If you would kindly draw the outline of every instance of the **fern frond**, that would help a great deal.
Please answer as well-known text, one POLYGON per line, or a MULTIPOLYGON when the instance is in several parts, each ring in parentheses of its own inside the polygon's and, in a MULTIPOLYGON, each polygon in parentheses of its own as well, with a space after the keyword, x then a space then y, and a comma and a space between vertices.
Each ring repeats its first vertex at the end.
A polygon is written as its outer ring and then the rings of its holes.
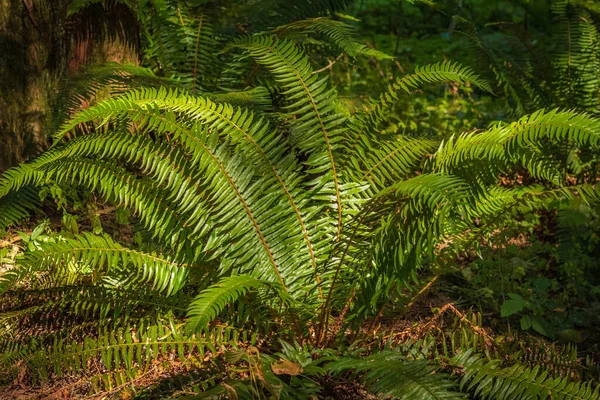
POLYGON ((241 91, 229 91, 221 93, 204 93, 204 95, 216 103, 226 103, 233 106, 250 107, 254 110, 266 111, 272 109, 272 101, 271 96, 267 88, 261 86, 241 91))
POLYGON ((171 320, 157 325, 141 325, 137 327, 115 331, 101 332, 98 338, 87 337, 81 342, 74 342, 68 339, 58 340, 50 346, 26 355, 24 359, 32 372, 36 374, 39 379, 47 379, 50 374, 60 377, 72 372, 92 374, 104 371, 115 371, 122 368, 128 370, 135 368, 146 369, 156 360, 166 357, 177 357, 184 362, 200 364, 206 350, 217 353, 216 347, 221 344, 238 345, 237 333, 228 328, 220 332, 211 332, 203 338, 198 338, 184 334, 181 327, 171 320))
POLYGON ((265 285, 262 281, 252 277, 240 275, 223 278, 216 284, 202 291, 191 303, 188 310, 188 320, 187 324, 191 331, 202 331, 208 329, 210 322, 224 309, 226 305, 232 303, 250 290, 265 285))
POLYGON ((413 360, 405 358, 401 353, 394 351, 384 351, 377 354, 360 359, 343 359, 327 365, 328 369, 335 372, 341 372, 350 370, 362 375, 360 379, 370 392, 382 397, 395 399, 418 400, 443 400, 466 399, 463 394, 453 391, 456 385, 446 374, 437 372, 436 368, 426 360, 413 360))
POLYGON ((408 144, 406 140, 399 139, 393 140, 383 140, 377 136, 379 126, 387 117, 388 111, 398 98, 398 93, 402 91, 410 94, 411 90, 418 87, 423 83, 431 83, 454 82, 463 84, 472 83, 484 90, 491 92, 489 84, 483 80, 471 70, 456 63, 445 62, 417 68, 416 72, 397 79, 395 83, 391 84, 386 92, 380 96, 380 100, 364 110, 358 112, 354 117, 348 131, 347 140, 342 143, 346 150, 341 159, 342 164, 350 163, 355 168, 361 164, 359 168, 366 173, 356 177, 360 180, 368 179, 380 188, 387 182, 391 183, 405 174, 425 153, 433 151, 432 143, 428 143, 424 141, 412 142, 410 147, 416 147, 414 156, 408 153, 408 144))
POLYGON ((338 21, 324 17, 298 21, 277 27, 272 33, 281 34, 288 36, 292 33, 298 32, 305 34, 316 32, 324 35, 334 42, 342 51, 353 57, 361 56, 372 57, 378 60, 392 59, 393 57, 355 41, 356 31, 349 25, 342 21, 338 21))
POLYGON ((150 63, 158 65, 158 72, 172 76, 188 89, 194 92, 199 89, 210 90, 214 85, 216 71, 215 66, 218 62, 216 55, 216 35, 209 17, 204 14, 193 16, 186 6, 180 2, 166 0, 160 4, 153 2, 147 2, 138 11, 138 18, 143 25, 147 44, 145 48, 145 57, 150 63))
MULTIPOLYGON (((87 320, 95 318, 102 321, 113 320, 129 320, 135 315, 139 316, 144 315, 144 309, 155 315, 157 311, 166 312, 170 311, 180 314, 186 310, 185 306, 191 300, 189 294, 181 291, 171 296, 162 295, 151 289, 146 287, 118 288, 85 284, 83 285, 55 286, 45 289, 25 289, 21 288, 2 294, 3 303, 0 309, 0 325, 11 326, 11 330, 23 330, 24 325, 36 325, 46 319, 53 319, 57 316, 49 312, 56 311, 62 314, 60 318, 64 319, 82 317, 87 320), (6 320, 15 320, 19 322, 7 324, 6 320)), ((6 335, 6 330, 0 329, 1 335, 6 335)), ((31 335, 38 336, 37 332, 31 335)))
POLYGON ((330 179, 333 181, 333 194, 335 201, 333 207, 337 213, 336 234, 336 241, 340 237, 343 221, 342 184, 334 153, 337 147, 339 135, 343 129, 341 125, 346 118, 336 112, 337 102, 334 89, 327 89, 327 78, 321 79, 314 73, 304 54, 289 41, 280 41, 273 37, 257 36, 235 42, 235 46, 246 49, 255 60, 269 69, 277 81, 285 90, 283 94, 290 103, 286 108, 292 113, 297 115, 293 130, 295 143, 301 151, 309 154, 308 164, 314 173, 324 173, 323 163, 327 160, 329 172, 320 183, 321 187, 325 186, 330 179))
POLYGON ((458 63, 454 63, 446 61, 442 63, 432 64, 421 67, 417 67, 414 73, 398 78, 395 82, 391 84, 386 93, 382 95, 382 99, 387 102, 393 101, 397 92, 402 90, 407 93, 425 83, 436 83, 453 82, 463 84, 470 83, 489 93, 493 93, 492 89, 489 83, 482 79, 471 69, 463 66, 458 63))
POLYGON ((432 162, 432 166, 434 170, 463 175, 482 182, 495 182, 499 173, 504 172, 518 165, 525 167, 532 175, 549 181, 558 185, 564 176, 564 160, 550 155, 549 146, 563 144, 567 142, 579 146, 595 148, 600 144, 599 125, 596 119, 586 114, 581 114, 571 111, 562 111, 554 110, 547 112, 541 110, 507 126, 499 125, 484 132, 466 133, 450 139, 441 145, 432 162))
POLYGON ((359 182, 368 181, 372 188, 379 190, 403 179, 417 167, 426 154, 431 153, 435 150, 436 142, 424 140, 410 140, 399 138, 392 140, 378 140, 363 134, 353 146, 353 150, 344 161, 347 165, 351 175, 359 182))
POLYGON ((38 192, 34 186, 26 186, 17 192, 13 192, 5 196, 0 198, 0 232, 8 227, 25 219, 30 216, 32 211, 40 209, 41 203, 38 192))
MULTIPOLYGON (((129 188, 126 197, 117 199, 133 205, 133 198, 145 201, 169 191, 177 193, 176 200, 167 195, 168 202, 164 203, 165 213, 158 216, 191 228, 193 233, 204 236, 201 207, 194 210, 190 221, 181 215, 191 209, 190 205, 208 203, 219 216, 220 221, 229 221, 218 228, 221 233, 209 246, 217 246, 221 240, 232 240, 230 229, 236 227, 238 237, 253 240, 243 234, 248 225, 238 223, 237 219, 247 216, 262 245, 248 247, 255 251, 262 248, 266 251, 267 261, 277 276, 280 272, 264 230, 272 233, 276 244, 283 239, 274 234, 289 224, 305 239, 296 244, 306 243, 309 251, 305 254, 311 257, 313 266, 316 271, 315 251, 311 249, 311 241, 299 205, 305 195, 297 188, 296 161, 285 152, 285 147, 274 146, 273 135, 264 120, 253 121, 253 116, 246 111, 223 104, 218 105, 205 99, 181 96, 174 92, 160 91, 137 92, 114 100, 106 101, 83 112, 59 133, 56 141, 80 123, 99 119, 103 121, 114 119, 121 121, 130 120, 140 129, 171 135, 192 154, 191 160, 182 163, 177 151, 168 150, 167 146, 156 145, 143 138, 135 139, 127 135, 106 143, 106 136, 86 137, 71 142, 61 151, 55 150, 56 154, 64 153, 81 155, 101 153, 103 157, 123 155, 138 161, 164 184, 173 187, 167 191, 157 190, 143 194, 129 188), (198 188, 193 183, 199 175, 212 170, 218 171, 219 179, 208 181, 217 194, 224 183, 231 188, 226 197, 217 198, 224 207, 216 208, 210 197, 201 199, 194 193, 198 188), (266 219, 278 222, 262 227, 253 210, 254 205, 247 200, 258 201, 252 194, 265 189, 274 195, 262 195, 274 203, 280 195, 285 196, 291 206, 266 207, 263 203, 259 209, 266 219), (249 162, 240 162, 246 155, 258 160, 254 164, 265 168, 264 184, 254 183, 248 186, 250 179, 256 176, 249 162), (226 150, 231 143, 244 152, 233 157, 226 150), (240 207, 245 211, 235 213, 236 219, 229 218, 232 207, 240 207), (228 142, 217 143, 217 135, 228 135, 228 142), (167 215, 167 209, 181 207, 182 212, 167 215), (215 130, 209 138, 206 129, 215 130), (200 129, 198 123, 204 123, 208 127, 200 129), (190 169, 195 175, 186 174, 185 169, 190 169), (276 197, 273 191, 281 191, 276 197), (248 187, 248 194, 242 192, 248 187)), ((282 247, 277 256, 297 266, 302 262, 302 258, 286 256, 294 251, 294 246, 282 247)), ((90 181, 95 180, 109 171, 88 173, 77 177, 90 181)), ((253 254, 245 252, 243 244, 239 244, 232 253, 248 258, 253 254)), ((144 217, 142 211, 136 209, 151 229, 161 226, 153 222, 156 218, 144 217)), ((284 270, 297 275, 301 270, 296 267, 286 265, 284 270)), ((113 188, 134 182, 130 179, 126 179, 113 188)), ((50 168, 68 162, 63 157, 50 168)), ((62 169, 55 176, 63 176, 62 169)), ((110 192, 102 192, 112 198, 110 192)), ((159 238, 163 233, 157 232, 159 238)))
POLYGON ((483 399, 513 400, 536 398, 541 399, 576 400, 595 400, 600 398, 600 391, 598 387, 594 388, 591 383, 569 382, 568 378, 548 378, 548 371, 537 366, 533 368, 524 367, 517 364, 511 367, 502 368, 500 361, 495 360, 486 362, 470 351, 466 351, 455 356, 452 361, 455 365, 463 370, 464 374, 460 385, 483 399))
POLYGON ((54 131, 61 127, 65 121, 71 118, 78 112, 101 99, 105 96, 121 94, 129 90, 141 87, 151 87, 172 86, 176 84, 175 80, 159 77, 146 68, 128 64, 107 63, 103 64, 94 64, 74 74, 70 75, 68 79, 62 82, 55 101, 54 101, 52 126, 54 131))
MULTIPOLYGON (((253 116, 245 110, 233 108, 227 105, 213 103, 205 99, 181 96, 174 92, 136 92, 118 99, 104 102, 83 112, 78 118, 63 129, 62 135, 81 122, 97 119, 108 120, 114 118, 118 120, 129 119, 140 129, 173 136, 191 155, 191 159, 184 162, 177 156, 178 152, 149 143, 145 145, 142 139, 133 140, 127 136, 114 142, 103 142, 99 145, 88 145, 88 139, 82 139, 82 145, 68 144, 63 152, 74 148, 73 154, 87 154, 89 147, 99 154, 98 146, 105 156, 123 154, 141 161, 151 174, 163 181, 180 200, 175 200, 160 189, 142 196, 134 187, 127 190, 128 195, 118 199, 134 205, 133 198, 152 203, 151 199, 161 195, 170 199, 164 205, 165 213, 157 215, 182 227, 189 226, 192 233, 202 236, 206 234, 202 210, 197 204, 208 204, 212 209, 213 217, 228 222, 218 226, 212 241, 205 250, 215 249, 224 240, 230 241, 241 237, 245 241, 237 245, 230 254, 232 260, 239 256, 246 260, 262 248, 265 252, 265 261, 276 275, 301 273, 302 258, 287 256, 294 251, 294 246, 281 247, 277 254, 272 254, 270 242, 278 243, 283 240, 276 232, 293 227, 304 240, 296 241, 297 245, 305 244, 309 251, 305 253, 316 267, 315 251, 311 249, 311 241, 300 208, 304 194, 297 188, 296 161, 280 146, 275 146, 274 135, 264 120, 253 121, 253 116), (212 177, 207 187, 212 194, 203 197, 194 182, 205 173, 212 177), (245 155, 257 160, 256 165, 265 168, 264 183, 250 182, 256 175, 255 166, 244 160, 245 155), (291 207, 281 204, 270 208, 283 194, 291 207), (231 144, 243 151, 231 156, 228 150, 231 144), (275 256, 287 262, 281 271, 275 256), (172 207, 181 208, 182 212, 173 214, 169 211, 172 207), (245 234, 249 228, 258 234, 254 237, 245 234), (226 142, 218 143, 219 135, 225 135, 226 142), (270 220, 270 224, 262 225, 261 220, 270 220), (212 130, 213 134, 208 136, 206 130, 212 130), (221 191, 224 186, 230 188, 225 192, 221 191), (245 223, 240 223, 240 219, 248 218, 245 223), (222 207, 214 207, 216 200, 222 207), (232 214, 232 207, 240 211, 232 214), (186 168, 194 175, 185 174, 186 168), (198 123, 207 124, 202 129, 198 123), (250 244, 255 238, 260 242, 250 244), (182 214, 190 211, 190 217, 182 214), (255 196, 262 192, 261 199, 255 196), (259 213, 255 215, 255 205, 259 213)), ((163 225, 154 223, 156 217, 143 217, 143 211, 137 209, 144 221, 153 229, 163 225)), ((84 180, 97 180, 101 175, 89 171, 84 180)), ((125 180, 113 188, 127 184, 132 180, 125 180)), ((266 265, 254 269, 264 272, 266 265)), ((110 192, 102 192, 112 198, 110 192)), ((284 277, 276 276, 281 282, 284 277)), ((231 265, 230 261, 222 267, 231 265)))
POLYGON ((51 243, 45 244, 42 249, 26 253, 15 260, 16 267, 1 277, 0 292, 10 289, 5 283, 9 281, 10 276, 13 286, 19 279, 15 274, 21 278, 30 277, 33 272, 55 269, 56 274, 60 276, 61 266, 65 266, 71 263, 79 264, 99 275, 104 274, 110 274, 116 270, 128 270, 132 266, 136 269, 135 273, 127 272, 136 284, 151 283, 154 290, 170 295, 178 292, 185 283, 187 274, 187 266, 175 262, 167 257, 127 248, 120 245, 107 236, 98 236, 87 233, 71 239, 67 238, 51 243))
POLYGON ((380 97, 379 101, 375 105, 360 113, 356 116, 359 122, 359 129, 367 129, 372 134, 381 121, 385 119, 386 113, 391 106, 398 98, 399 92, 405 92, 409 94, 415 89, 426 83, 448 83, 453 82, 463 84, 472 84, 487 92, 492 93, 492 89, 488 82, 482 79, 468 67, 464 67, 458 63, 453 63, 448 60, 442 63, 432 64, 416 68, 415 72, 396 79, 380 97))
POLYGON ((596 111, 600 100, 600 94, 598 87, 600 80, 600 55, 598 45, 599 33, 593 22, 590 14, 585 8, 577 6, 574 2, 566 0, 552 2, 551 8, 555 18, 554 40, 557 45, 555 49, 554 66, 556 92, 561 104, 567 107, 576 107, 583 110, 596 111))
POLYGON ((544 107, 550 107, 556 103, 554 93, 545 84, 551 68, 546 56, 548 52, 544 45, 538 47, 533 44, 538 40, 527 38, 527 32, 520 32, 516 35, 500 33, 503 39, 502 46, 495 46, 480 33, 473 23, 461 17, 455 17, 461 27, 459 33, 467 37, 473 44, 478 53, 482 69, 489 69, 490 75, 496 79, 498 88, 503 92, 509 114, 518 117, 544 107))

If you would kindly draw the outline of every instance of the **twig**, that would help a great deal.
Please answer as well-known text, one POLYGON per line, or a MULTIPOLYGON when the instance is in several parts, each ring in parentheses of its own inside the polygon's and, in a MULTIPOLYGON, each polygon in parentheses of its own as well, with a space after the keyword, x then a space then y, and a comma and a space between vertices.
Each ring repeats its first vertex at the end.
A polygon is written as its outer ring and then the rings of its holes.
POLYGON ((312 72, 312 75, 322 72, 331 68, 332 68, 335 63, 342 57, 343 53, 339 55, 338 56, 335 60, 329 60, 329 64, 327 66, 320 69, 312 72))
POLYGON ((347 300, 343 309, 338 318, 338 321, 336 322, 336 326, 332 328, 332 334, 330 338, 330 341, 336 336, 343 325, 345 315, 349 309, 349 308, 352 303, 354 296, 356 293, 356 286, 355 284, 347 300))
MULTIPOLYGON (((452 311, 460 320, 470 326, 475 333, 483 337, 488 345, 494 345, 494 339, 487 333, 485 329, 474 324, 465 317, 463 313, 456 309, 452 303, 446 303, 439 311, 436 315, 431 318, 424 324, 417 327, 417 332, 425 332, 429 330, 428 328, 444 314, 448 310, 452 311)), ((385 341, 390 338, 395 338, 399 336, 405 335, 415 331, 415 328, 411 327, 402 331, 385 336, 380 340, 385 341)))
POLYGON ((440 273, 438 273, 438 274, 434 276, 432 280, 425 285, 411 300, 407 305, 404 311, 405 314, 415 303, 418 297, 419 297, 424 293, 436 282, 440 275, 440 273))

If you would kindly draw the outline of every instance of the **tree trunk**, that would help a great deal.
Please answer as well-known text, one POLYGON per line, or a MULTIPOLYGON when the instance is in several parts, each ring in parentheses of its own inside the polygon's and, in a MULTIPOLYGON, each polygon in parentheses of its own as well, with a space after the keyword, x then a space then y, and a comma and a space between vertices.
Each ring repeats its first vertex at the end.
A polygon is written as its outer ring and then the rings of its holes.
POLYGON ((49 80, 48 74, 44 74, 43 67, 46 52, 40 40, 40 33, 33 29, 34 20, 28 18, 25 0, 0 0, 0 51, 2 55, 0 61, 0 170, 10 167, 41 151, 47 144, 43 130, 49 80))
POLYGON ((0 0, 0 171, 32 158, 48 147, 48 137, 47 126, 50 115, 52 99, 60 81, 69 73, 92 60, 96 62, 111 61, 124 62, 137 62, 138 57, 135 51, 118 39, 114 38, 110 41, 96 42, 90 37, 67 34, 67 28, 71 28, 67 20, 67 0, 0 0))

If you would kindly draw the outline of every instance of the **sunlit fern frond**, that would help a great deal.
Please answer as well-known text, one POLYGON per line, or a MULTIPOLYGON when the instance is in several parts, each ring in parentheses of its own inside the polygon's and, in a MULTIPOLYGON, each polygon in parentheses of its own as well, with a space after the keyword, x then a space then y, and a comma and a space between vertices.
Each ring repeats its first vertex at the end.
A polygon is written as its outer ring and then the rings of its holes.
POLYGON ((443 144, 434 159, 433 166, 434 170, 464 174, 483 180, 497 179, 493 176, 516 165, 523 165, 532 174, 558 184, 560 176, 564 174, 564 160, 551 159, 547 146, 549 142, 558 144, 567 142, 584 147, 597 148, 600 142, 598 121, 590 115, 568 111, 540 111, 524 117, 518 121, 506 126, 501 125, 483 132, 466 133, 450 139, 443 144), (482 167, 481 162, 486 163, 487 169, 482 167))
POLYGON ((165 292, 167 295, 177 293, 186 282, 187 270, 192 265, 183 265, 175 261, 168 256, 148 253, 125 247, 117 243, 108 236, 99 236, 86 233, 72 239, 64 238, 43 244, 39 250, 27 252, 17 258, 14 267, 0 277, 0 291, 4 292, 11 289, 23 279, 34 280, 36 272, 50 272, 53 277, 53 285, 63 281, 65 275, 70 276, 73 268, 78 267, 81 278, 85 277, 99 279, 104 275, 125 275, 125 281, 120 283, 127 288, 147 283, 158 292, 165 292))
POLYGON ((260 280, 247 276, 233 276, 224 278, 214 285, 202 291, 190 304, 188 314, 188 327, 193 331, 203 331, 209 329, 209 324, 223 309, 228 304, 233 302, 250 290, 265 285, 260 280))
POLYGON ((336 211, 337 219, 334 223, 336 241, 340 238, 344 217, 344 192, 351 188, 343 188, 341 171, 337 164, 336 153, 339 141, 345 128, 343 124, 346 117, 338 112, 338 105, 335 89, 328 87, 328 79, 321 77, 313 71, 308 60, 298 48, 291 42, 267 36, 257 36, 246 38, 234 43, 234 46, 244 48, 260 64, 265 66, 274 76, 276 82, 282 86, 283 93, 288 103, 286 110, 295 116, 292 127, 294 145, 302 152, 308 155, 307 165, 314 174, 322 174, 317 186, 320 190, 328 189, 335 200, 330 206, 336 211))

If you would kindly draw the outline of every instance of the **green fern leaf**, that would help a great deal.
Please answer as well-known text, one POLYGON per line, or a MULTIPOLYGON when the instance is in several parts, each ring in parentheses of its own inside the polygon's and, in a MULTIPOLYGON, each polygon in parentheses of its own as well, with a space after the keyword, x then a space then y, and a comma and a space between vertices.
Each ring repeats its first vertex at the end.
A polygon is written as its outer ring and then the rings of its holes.
POLYGON ((188 310, 188 318, 187 327, 193 331, 200 331, 208 329, 209 323, 229 304, 233 302, 250 290, 264 285, 263 282, 255 278, 241 275, 242 276, 233 276, 221 279, 218 283, 206 289, 197 296, 191 303, 188 310))
POLYGON ((456 385, 446 374, 438 373, 435 367, 429 364, 427 360, 415 360, 407 359, 398 352, 392 351, 384 351, 377 354, 360 359, 343 359, 330 364, 326 367, 335 372, 353 370, 357 374, 361 374, 361 380, 372 393, 385 398, 413 400, 454 400, 466 398, 463 394, 453 391, 456 385))
POLYGON ((291 33, 299 32, 302 33, 310 33, 317 32, 326 36, 330 39, 342 50, 352 57, 363 56, 372 57, 378 60, 392 59, 392 57, 375 49, 370 48, 363 44, 356 42, 354 38, 356 34, 351 26, 341 21, 333 20, 329 18, 322 17, 299 21, 280 26, 273 31, 273 33, 282 33, 289 37, 291 33))
POLYGON ((502 368, 500 361, 484 361, 470 351, 458 353, 452 361, 465 372, 460 385, 482 399, 511 400, 529 399, 536 398, 542 400, 547 399, 570 400, 596 400, 600 398, 600 390, 597 386, 594 390, 592 383, 569 382, 568 378, 548 378, 548 372, 541 367, 528 368, 517 364, 511 367, 502 368))

